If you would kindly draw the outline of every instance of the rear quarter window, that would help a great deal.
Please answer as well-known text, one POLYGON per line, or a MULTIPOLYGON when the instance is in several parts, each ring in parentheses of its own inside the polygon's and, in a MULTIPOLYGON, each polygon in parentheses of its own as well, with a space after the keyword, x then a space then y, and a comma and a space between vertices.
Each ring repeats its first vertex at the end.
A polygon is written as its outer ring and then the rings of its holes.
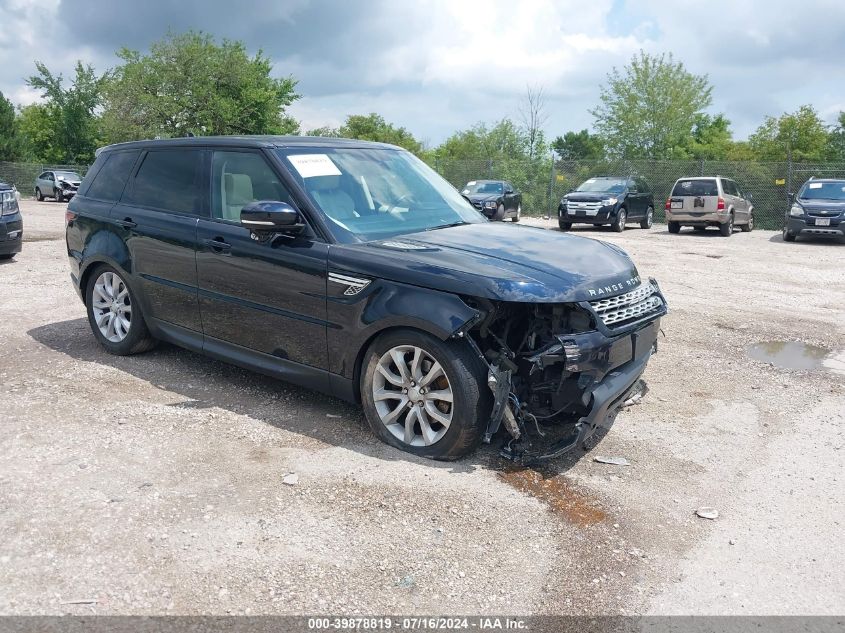
POLYGON ((121 196, 131 171, 140 152, 136 151, 123 151, 121 152, 111 152, 105 156, 103 166, 96 171, 96 163, 89 173, 93 175, 90 184, 83 183, 82 189, 82 195, 91 198, 108 202, 117 202, 121 196))
POLYGON ((680 180, 675 184, 671 196, 719 196, 716 179, 707 180, 680 180))

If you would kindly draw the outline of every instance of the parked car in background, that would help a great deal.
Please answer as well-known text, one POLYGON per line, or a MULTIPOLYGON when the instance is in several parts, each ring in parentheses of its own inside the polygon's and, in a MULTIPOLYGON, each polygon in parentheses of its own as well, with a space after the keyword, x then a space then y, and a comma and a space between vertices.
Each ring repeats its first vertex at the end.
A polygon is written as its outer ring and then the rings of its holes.
POLYGON ((510 217, 513 222, 519 222, 521 217, 521 206, 522 196, 510 182, 499 180, 474 180, 468 182, 461 191, 462 195, 469 199, 473 206, 484 214, 488 218, 500 221, 510 217))
POLYGON ((66 244, 72 282, 85 305, 93 337, 110 353, 125 355, 147 351, 159 339, 360 404, 374 433, 385 442, 419 456, 451 460, 466 454, 502 427, 508 432, 505 449, 510 457, 524 461, 553 456, 582 445, 630 395, 654 352, 666 302, 655 280, 641 279, 632 260, 617 246, 572 235, 486 221, 457 191, 422 161, 400 148, 372 142, 314 137, 201 137, 125 143, 102 150, 67 210, 66 244), (556 443, 545 451, 541 426, 556 426, 556 443))
POLYGON ((81 182, 81 177, 77 172, 57 170, 55 171, 45 171, 38 176, 35 182, 35 196, 38 201, 43 201, 45 197, 53 197, 56 201, 61 202, 65 200, 70 200, 77 192, 81 182))
POLYGON ((754 227, 754 212, 751 194, 745 194, 735 181, 719 176, 682 178, 677 180, 665 205, 665 212, 669 232, 678 234, 682 226, 691 226, 697 231, 704 231, 708 226, 718 227, 723 236, 730 236, 737 225, 745 232, 752 231, 754 227))
POLYGON ((13 258, 15 254, 21 252, 22 244, 23 223, 19 203, 19 196, 16 188, 0 181, 0 259, 4 260, 13 258))
POLYGON ((783 228, 783 240, 792 242, 799 236, 827 236, 845 238, 845 179, 818 179, 812 178, 801 187, 792 203, 783 228))
POLYGON ((637 176, 602 176, 588 179, 573 191, 565 195, 560 202, 558 210, 560 230, 567 231, 576 223, 584 223, 598 226, 608 224, 617 232, 623 231, 629 221, 638 221, 642 229, 650 229, 653 223, 654 201, 652 190, 645 180, 637 176))

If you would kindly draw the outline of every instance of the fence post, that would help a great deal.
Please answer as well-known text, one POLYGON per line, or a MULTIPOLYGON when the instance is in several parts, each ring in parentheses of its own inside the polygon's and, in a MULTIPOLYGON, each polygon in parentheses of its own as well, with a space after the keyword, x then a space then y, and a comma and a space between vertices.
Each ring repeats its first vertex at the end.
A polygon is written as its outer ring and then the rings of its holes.
POLYGON ((793 190, 793 167, 791 147, 788 143, 787 148, 787 197, 789 197, 793 190))
POLYGON ((547 212, 546 219, 550 219, 552 212, 552 198, 555 175, 555 153, 553 149, 551 152, 551 160, 549 185, 547 195, 547 212))
POLYGON ((705 176, 705 159, 702 157, 700 160, 700 176, 705 176))
POLYGON ((488 158, 487 165, 488 178, 491 179, 493 178, 493 160, 488 158))

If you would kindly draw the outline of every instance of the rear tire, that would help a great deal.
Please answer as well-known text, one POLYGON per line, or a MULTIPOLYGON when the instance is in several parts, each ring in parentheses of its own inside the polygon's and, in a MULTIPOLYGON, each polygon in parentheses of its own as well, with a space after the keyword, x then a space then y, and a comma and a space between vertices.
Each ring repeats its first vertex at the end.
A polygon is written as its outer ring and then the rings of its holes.
POLYGON ((741 226, 742 233, 743 232, 749 232, 753 231, 754 227, 754 218, 753 213, 748 217, 748 222, 744 225, 741 226))
POLYGON ((731 214, 727 222, 719 225, 720 234, 724 237, 729 237, 733 234, 734 218, 733 214, 731 214))
POLYGON ((677 222, 672 221, 668 222, 668 231, 673 234, 678 234, 680 231, 681 225, 677 222))
POLYGON ((44 197, 40 189, 41 188, 36 187, 35 189, 35 193, 37 201, 42 202, 44 201, 44 197))
POLYGON ((387 444, 416 455, 432 459, 449 461, 461 458, 476 448, 480 443, 492 407, 492 395, 486 384, 486 372, 480 360, 465 341, 442 341, 424 332, 408 329, 389 331, 378 337, 366 352, 361 370, 360 389, 363 408, 370 427, 376 436, 387 444), (451 402, 435 397, 435 393, 451 398, 451 402), (421 406, 414 403, 412 398, 420 398, 421 406), (438 420, 449 420, 447 425, 438 420))
POLYGON ((572 223, 560 221, 559 219, 559 229, 562 231, 569 231, 572 227, 572 223))
POLYGON ((654 210, 652 207, 648 207, 645 217, 641 220, 640 225, 641 229, 650 229, 653 224, 653 220, 654 210))
POLYGON ((618 212, 615 219, 611 224, 612 230, 616 232, 623 232, 625 229, 627 214, 626 210, 623 206, 618 212))
POLYGON ((96 339, 105 350, 114 355, 131 355, 145 352, 155 347, 157 342, 150 334, 143 317, 139 303, 120 273, 111 266, 103 265, 93 271, 88 278, 84 294, 89 324, 96 339), (110 330, 108 326, 110 307, 113 303, 122 312, 112 314, 111 321, 122 320, 123 326, 116 325, 110 330), (105 327, 107 332, 113 332, 111 339, 101 330, 101 326, 105 327))

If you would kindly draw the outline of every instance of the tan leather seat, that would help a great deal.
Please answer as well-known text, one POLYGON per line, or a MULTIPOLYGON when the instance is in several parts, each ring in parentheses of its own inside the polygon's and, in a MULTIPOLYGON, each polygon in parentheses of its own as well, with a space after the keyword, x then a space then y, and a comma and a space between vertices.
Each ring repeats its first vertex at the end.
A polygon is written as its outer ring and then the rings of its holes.
POLYGON ((330 218, 341 221, 357 217, 353 199, 344 191, 340 187, 340 176, 322 176, 305 179, 306 187, 322 209, 330 218))
POLYGON ((224 173, 224 192, 223 211, 224 219, 238 221, 240 220, 240 213, 243 207, 255 200, 253 189, 252 180, 248 174, 224 173))

